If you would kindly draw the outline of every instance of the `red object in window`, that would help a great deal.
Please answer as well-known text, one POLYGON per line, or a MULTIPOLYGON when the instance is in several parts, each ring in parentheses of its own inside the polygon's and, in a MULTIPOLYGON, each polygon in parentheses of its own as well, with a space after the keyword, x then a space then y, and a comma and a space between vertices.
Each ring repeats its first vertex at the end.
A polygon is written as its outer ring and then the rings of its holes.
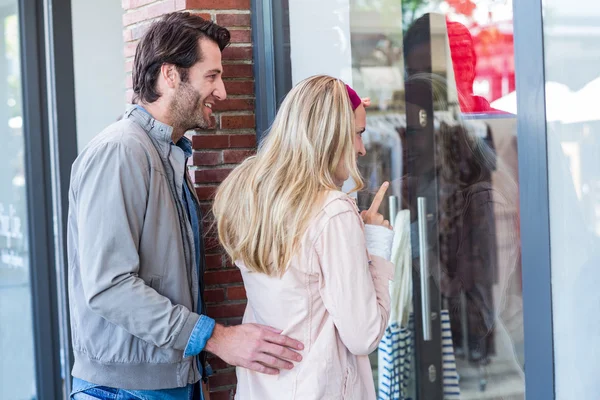
POLYGON ((466 26, 457 22, 447 21, 447 29, 453 67, 461 111, 467 113, 476 113, 492 111, 488 101, 484 98, 473 94, 473 86, 476 75, 475 68, 476 70, 477 57, 472 36, 466 26))
MULTIPOLYGON (((461 111, 465 113, 499 112, 490 106, 490 102, 502 97, 514 90, 514 52, 512 28, 512 24, 505 22, 482 27, 474 24, 469 28, 461 23, 447 19, 447 30, 453 66, 461 111), (473 94, 473 87, 475 80, 489 82, 489 91, 483 97, 473 94)), ((454 0, 455 4, 460 0, 454 0)))
POLYGON ((472 16, 474 11, 477 7, 471 0, 447 0, 448 5, 455 9, 457 13, 470 17, 472 16))

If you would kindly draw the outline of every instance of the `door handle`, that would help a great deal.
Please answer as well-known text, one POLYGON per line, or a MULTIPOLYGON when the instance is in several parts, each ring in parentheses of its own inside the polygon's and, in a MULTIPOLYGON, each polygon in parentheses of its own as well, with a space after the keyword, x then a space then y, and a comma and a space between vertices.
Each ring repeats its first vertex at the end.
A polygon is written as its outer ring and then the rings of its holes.
POLYGON ((391 197, 390 195, 388 199, 389 203, 389 221, 392 226, 394 225, 398 211, 398 197, 393 195, 391 197))
POLYGON ((423 331, 423 340, 428 341, 432 340, 431 315, 429 285, 428 239, 427 228, 427 216, 426 197, 418 197, 417 201, 418 213, 418 223, 419 245, 420 254, 419 258, 420 262, 420 274, 421 296, 422 323, 423 331))

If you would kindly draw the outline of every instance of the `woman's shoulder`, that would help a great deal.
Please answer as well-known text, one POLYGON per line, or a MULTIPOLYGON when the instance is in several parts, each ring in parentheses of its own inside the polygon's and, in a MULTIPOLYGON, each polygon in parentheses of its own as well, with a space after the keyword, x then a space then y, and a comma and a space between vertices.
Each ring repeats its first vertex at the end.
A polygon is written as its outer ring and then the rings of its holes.
POLYGON ((308 239, 308 243, 313 244, 316 239, 321 237, 327 226, 331 226, 330 222, 334 217, 346 214, 355 216, 356 224, 362 224, 362 220, 356 202, 352 197, 345 193, 340 191, 330 191, 324 195, 324 199, 320 204, 319 208, 316 212, 307 230, 305 238, 308 239))
POLYGON ((358 207, 354 198, 345 193, 341 191, 329 191, 326 196, 321 208, 322 214, 329 218, 330 218, 343 213, 351 212, 359 215, 359 211, 358 207))

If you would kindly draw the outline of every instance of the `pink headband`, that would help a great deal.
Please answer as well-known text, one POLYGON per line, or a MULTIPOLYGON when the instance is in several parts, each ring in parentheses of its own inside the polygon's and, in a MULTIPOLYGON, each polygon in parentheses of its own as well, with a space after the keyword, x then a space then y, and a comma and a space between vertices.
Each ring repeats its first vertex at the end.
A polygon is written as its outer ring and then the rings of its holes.
POLYGON ((352 105, 353 111, 357 109, 357 108, 362 102, 362 101, 358 95, 350 86, 346 84, 346 86, 350 100, 352 105))

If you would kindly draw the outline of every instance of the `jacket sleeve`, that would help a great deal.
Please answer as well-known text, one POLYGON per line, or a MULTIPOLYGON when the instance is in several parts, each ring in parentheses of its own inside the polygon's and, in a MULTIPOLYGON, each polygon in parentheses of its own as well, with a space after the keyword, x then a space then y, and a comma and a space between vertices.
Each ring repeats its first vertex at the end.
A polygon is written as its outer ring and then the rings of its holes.
POLYGON ((110 322, 121 327, 133 335, 158 347, 167 347, 184 350, 200 317, 182 305, 176 305, 149 286, 138 275, 140 264, 138 248, 146 210, 149 186, 149 171, 144 154, 137 154, 135 150, 121 143, 106 143, 95 149, 88 159, 77 189, 77 209, 72 211, 77 213, 78 244, 81 280, 86 301, 89 308, 110 322))
POLYGON ((393 264, 378 256, 369 256, 366 247, 365 236, 359 215, 352 211, 348 211, 333 216, 326 224, 322 232, 314 243, 322 274, 321 293, 325 306, 332 317, 344 345, 355 355, 367 355, 376 349, 386 329, 390 310, 389 282, 393 274, 393 264))

